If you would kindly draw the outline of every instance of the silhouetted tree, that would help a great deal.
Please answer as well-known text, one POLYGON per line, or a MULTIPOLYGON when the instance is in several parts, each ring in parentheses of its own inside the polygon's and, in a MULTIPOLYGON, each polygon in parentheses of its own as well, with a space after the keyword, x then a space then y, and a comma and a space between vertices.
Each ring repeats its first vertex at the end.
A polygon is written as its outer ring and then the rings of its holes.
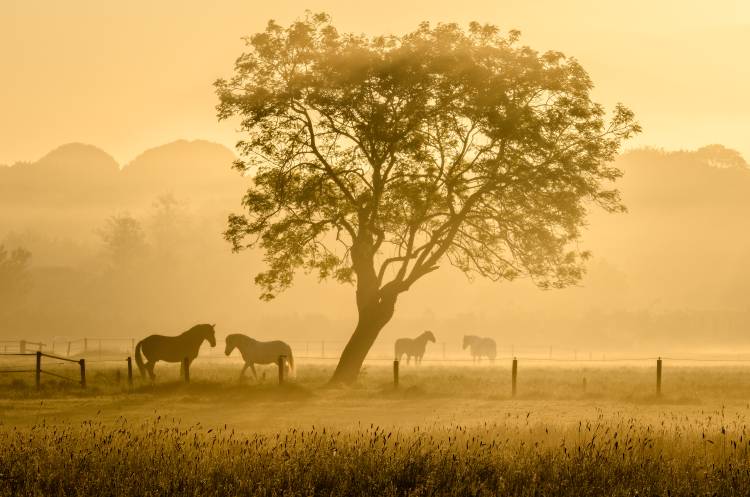
POLYGON ((153 247, 160 264, 174 264, 180 253, 189 245, 185 231, 189 224, 187 213, 185 205, 171 194, 165 194, 158 197, 152 204, 152 213, 149 220, 149 235, 153 242, 153 247))
POLYGON ((143 230, 138 220, 128 215, 117 215, 107 219, 105 227, 97 232, 104 243, 104 248, 108 257, 116 268, 123 269, 130 269, 140 259, 146 254, 147 247, 143 230))
POLYGON ((578 62, 558 52, 539 53, 518 43, 517 31, 504 36, 493 26, 472 23, 466 32, 454 24, 421 25, 415 32, 402 36, 339 35, 325 14, 308 16, 286 28, 270 21, 265 31, 247 39, 248 51, 237 60, 233 78, 216 81, 219 119, 241 116, 241 129, 248 135, 237 145, 243 159, 236 161, 237 169, 254 174, 254 183, 242 201, 247 214, 230 216, 225 236, 236 250, 256 246, 263 248, 268 269, 256 277, 266 300, 292 283, 296 269, 316 271, 321 277, 356 283, 357 325, 343 352, 332 381, 353 382, 375 338, 392 317, 398 296, 445 261, 466 272, 501 281, 528 275, 542 288, 567 286, 581 278, 585 254, 576 245, 588 209, 593 203, 613 213, 624 209, 612 184, 622 173, 608 163, 616 157, 621 141, 639 130, 631 112, 619 104, 608 121, 602 107, 590 100, 591 80, 578 62))
POLYGON ((5 309, 11 302, 15 301, 29 289, 30 285, 30 278, 28 272, 28 268, 31 257, 31 253, 23 248, 17 248, 11 251, 7 250, 4 245, 0 245, 0 302, 3 302, 5 309))
POLYGON ((710 165, 714 167, 727 168, 733 168, 746 170, 749 166, 740 153, 735 150, 730 149, 721 145, 715 144, 702 147, 694 152, 697 158, 704 160, 710 165))

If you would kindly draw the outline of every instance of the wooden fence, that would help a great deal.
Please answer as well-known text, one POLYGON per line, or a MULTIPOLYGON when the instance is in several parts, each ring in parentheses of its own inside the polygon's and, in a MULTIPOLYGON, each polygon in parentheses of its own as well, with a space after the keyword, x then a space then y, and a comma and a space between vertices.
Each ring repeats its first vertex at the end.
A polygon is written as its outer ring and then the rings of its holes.
POLYGON ((82 388, 86 388, 86 363, 85 359, 74 360, 67 358, 45 353, 40 351, 33 353, 22 352, 14 353, 0 353, 0 356, 29 357, 27 358, 35 357, 35 365, 34 369, 0 369, 0 373, 35 373, 35 385, 37 389, 41 389, 41 379, 43 374, 59 378, 67 381, 78 382, 82 388), (77 379, 48 370, 43 369, 43 358, 48 358, 54 360, 78 364, 80 375, 77 379))
MULTIPOLYGON (((518 359, 513 356, 511 366, 511 397, 516 398, 518 390, 517 386, 518 378, 518 359)), ((658 357, 656 360, 656 385, 655 392, 657 396, 662 396, 662 358, 658 357)), ((399 386, 400 366, 400 360, 393 360, 393 385, 396 390, 399 386)), ((582 382, 582 388, 584 394, 586 392, 587 384, 585 376, 582 382)))
MULTIPOLYGON (((0 373, 34 373, 36 389, 41 389, 41 375, 45 374, 69 381, 77 381, 73 378, 43 369, 43 358, 46 358, 78 364, 80 371, 79 383, 82 388, 86 389, 86 360, 82 358, 79 361, 38 351, 34 353, 2 353, 0 356, 36 357, 35 369, 0 369, 0 373)), ((518 388, 519 358, 513 357, 511 363, 511 397, 517 397, 518 388)), ((662 396, 662 381, 663 361, 661 356, 655 359, 655 369, 656 375, 655 392, 657 396, 662 396)), ((280 355, 277 360, 279 386, 284 384, 287 378, 285 373, 287 359, 286 355, 280 355)), ((182 380, 186 383, 190 383, 190 366, 191 362, 186 356, 181 363, 181 372, 182 380)), ((400 377, 400 360, 393 360, 393 387, 398 390, 400 377)), ((127 378, 128 384, 132 389, 133 383, 133 376, 132 357, 128 356, 125 361, 127 365, 127 378)), ((582 387, 584 394, 587 386, 587 378, 583 377, 582 387)), ((121 373, 117 369, 117 377, 119 382, 121 373)))
MULTIPOLYGON (((138 339, 131 337, 95 337, 88 337, 65 339, 56 338, 45 342, 22 339, 10 339, 0 340, 0 353, 40 351, 67 357, 85 357, 90 358, 121 357, 123 353, 133 355, 138 339)), ((288 340, 286 341, 295 351, 295 358, 321 360, 338 359, 346 344, 345 340, 288 340)), ((597 354, 593 352, 581 353, 576 349, 553 347, 537 347, 521 349, 511 344, 501 347, 501 351, 508 356, 525 355, 540 358, 562 358, 578 360, 606 358, 605 354, 597 354)), ((428 360, 455 360, 463 357, 466 353, 457 342, 439 342, 428 348, 428 360)), ((380 359, 393 357, 393 344, 384 342, 375 343, 369 355, 380 359)), ((222 341, 218 340, 215 350, 204 346, 201 355, 218 357, 223 355, 222 341)))
MULTIPOLYGON (((138 339, 131 337, 85 337, 72 339, 55 339, 44 342, 25 339, 10 339, 0 340, 0 353, 26 353, 38 351, 69 358, 79 358, 84 357, 91 360, 133 356, 138 339)), ((510 360, 515 356, 521 360, 575 362, 622 361, 607 355, 605 352, 583 351, 576 348, 556 346, 519 347, 511 343, 504 345, 498 342, 498 358, 510 360)), ((338 360, 347 341, 285 340, 294 350, 294 358, 321 361, 338 360)), ((462 348, 459 341, 433 343, 428 346, 424 362, 470 362, 469 351, 462 348)), ((393 361, 393 343, 381 340, 373 346, 368 355, 368 360, 383 361, 393 361)), ((216 348, 210 348, 207 343, 202 346, 200 353, 201 357, 224 358, 223 340, 219 337, 216 348)), ((738 360, 750 360, 750 351, 746 354, 733 356, 738 360)), ((641 361, 644 357, 635 357, 633 361, 641 361)))

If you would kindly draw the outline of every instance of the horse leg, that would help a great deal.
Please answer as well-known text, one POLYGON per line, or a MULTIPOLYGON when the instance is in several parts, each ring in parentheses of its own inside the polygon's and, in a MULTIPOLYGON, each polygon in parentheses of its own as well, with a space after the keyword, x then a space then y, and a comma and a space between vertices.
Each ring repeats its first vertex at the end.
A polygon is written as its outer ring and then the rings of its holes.
POLYGON ((240 379, 241 381, 244 377, 245 372, 247 369, 251 364, 252 363, 245 363, 240 373, 240 379))
POLYGON ((254 365, 254 363, 250 362, 252 363, 247 363, 246 366, 249 366, 253 374, 253 376, 256 382, 257 382, 258 379, 256 371, 254 365))
POLYGON ((407 354, 407 367, 410 363, 411 355, 407 354))
MULTIPOLYGON (((187 362, 188 372, 190 371, 192 364, 192 363, 195 359, 195 357, 191 357, 193 358, 187 358, 187 362)), ((184 372, 183 370, 182 373, 181 377, 183 378, 185 377, 184 372)), ((184 368, 184 361, 181 365, 181 367, 184 368)))
POLYGON ((150 361, 145 364, 145 367, 149 375, 151 381, 154 381, 155 379, 154 367, 156 361, 150 362, 152 361, 150 361))

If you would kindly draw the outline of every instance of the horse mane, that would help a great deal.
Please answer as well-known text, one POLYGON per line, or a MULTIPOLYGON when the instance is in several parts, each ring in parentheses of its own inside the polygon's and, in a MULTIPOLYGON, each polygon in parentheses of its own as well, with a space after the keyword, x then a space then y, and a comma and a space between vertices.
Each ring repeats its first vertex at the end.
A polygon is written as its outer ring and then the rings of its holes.
POLYGON ((192 326, 191 328, 184 332, 179 335, 180 336, 191 336, 207 328, 213 327, 209 324, 207 324, 203 323, 205 324, 200 324, 192 326))

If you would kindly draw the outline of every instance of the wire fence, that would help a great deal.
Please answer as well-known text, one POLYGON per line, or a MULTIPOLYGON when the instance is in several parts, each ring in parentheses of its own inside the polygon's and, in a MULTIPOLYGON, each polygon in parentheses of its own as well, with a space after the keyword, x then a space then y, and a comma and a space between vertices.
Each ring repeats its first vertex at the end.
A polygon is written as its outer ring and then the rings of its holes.
MULTIPOLYGON (((131 337, 88 337, 68 339, 58 337, 49 340, 7 339, 0 340, 0 355, 32 355, 38 351, 64 358, 84 358, 90 363, 121 362, 124 356, 133 356, 138 339, 131 337)), ((513 344, 499 347, 494 363, 508 362, 514 358, 539 363, 580 364, 597 364, 636 363, 656 360, 660 354, 646 355, 615 355, 605 352, 586 351, 569 347, 517 346, 513 344)), ((293 340, 287 342, 292 349, 295 360, 318 361, 329 362, 339 360, 347 341, 323 340, 293 340)), ((459 344, 448 342, 440 342, 428 345, 422 363, 475 363, 469 350, 464 350, 459 344)), ((661 355, 663 360, 680 362, 711 363, 741 363, 750 362, 750 352, 738 354, 682 353, 671 352, 661 355)), ((394 350, 391 344, 376 341, 365 361, 378 362, 394 360, 394 350)), ((201 348, 199 356, 213 359, 226 358, 224 340, 218 339, 216 347, 211 347, 205 342, 201 348)), ((479 363, 487 363, 488 359, 482 358, 479 363)))
MULTIPOLYGON (((83 389, 87 386, 86 363, 100 365, 108 364, 120 366, 99 371, 115 371, 118 385, 123 375, 122 370, 126 364, 128 386, 134 386, 133 367, 133 350, 136 340, 129 338, 83 338, 65 342, 67 357, 42 351, 49 344, 24 340, 0 342, 4 351, 0 353, 0 374, 35 374, 36 389, 41 389, 43 375, 67 382, 78 383, 83 389), (104 356, 102 345, 106 341, 127 345, 123 348, 107 348, 108 356, 104 356), (64 371, 58 367, 74 364, 78 367, 78 374, 72 375, 69 369, 64 371), (83 349, 77 351, 76 358, 71 357, 73 343, 83 343, 83 349), (19 351, 8 351, 8 343, 17 345, 19 351), (98 345, 92 351, 87 348, 90 342, 98 345), (34 352, 27 351, 29 347, 39 348, 34 352), (95 355, 86 358, 82 357, 86 353, 95 355), (31 361, 35 361, 35 367, 31 368, 31 361)), ((448 356, 447 343, 439 343, 429 356, 411 361, 407 358, 406 365, 426 362, 434 364, 482 364, 504 368, 510 365, 511 377, 511 396, 516 397, 519 363, 546 364, 572 364, 585 369, 592 365, 600 366, 610 364, 647 367, 655 365, 656 379, 656 396, 662 396, 662 374, 665 361, 674 364, 750 364, 750 357, 734 354, 730 357, 691 356, 675 354, 662 356, 596 357, 591 353, 586 357, 579 358, 576 350, 571 357, 554 357, 551 349, 546 357, 536 354, 521 356, 514 353, 523 351, 512 346, 506 350, 514 355, 501 355, 490 358, 448 356)), ((310 354, 310 342, 289 342, 299 351, 304 350, 307 354, 295 353, 295 361, 324 361, 329 363, 339 360, 338 348, 330 346, 344 342, 319 342, 321 355, 310 354), (331 353, 326 353, 326 346, 331 353)), ((377 348, 364 360, 369 363, 393 364, 393 388, 399 388, 399 378, 405 362, 381 352, 379 356, 377 348)), ((279 385, 286 381, 287 370, 291 365, 288 357, 281 355, 275 362, 278 368, 279 385)), ((199 357, 216 360, 220 355, 225 362, 220 341, 216 347, 203 347, 199 357)), ((184 382, 189 383, 192 358, 185 357, 181 362, 180 374, 184 382)), ((582 387, 585 393, 587 382, 584 375, 582 387)))
POLYGON ((3 358, 24 358, 23 364, 24 366, 29 363, 32 357, 36 360, 34 369, 18 369, 20 366, 4 364, 0 367, 0 374, 10 374, 35 373, 35 382, 37 390, 41 388, 41 378, 43 374, 67 381, 74 382, 79 382, 82 387, 86 387, 85 359, 75 360, 38 351, 34 353, 19 352, 17 353, 0 353, 3 358), (78 379, 72 376, 50 370, 49 366, 72 364, 77 364, 79 371, 78 379), (42 360, 46 358, 45 369, 42 368, 42 360))

